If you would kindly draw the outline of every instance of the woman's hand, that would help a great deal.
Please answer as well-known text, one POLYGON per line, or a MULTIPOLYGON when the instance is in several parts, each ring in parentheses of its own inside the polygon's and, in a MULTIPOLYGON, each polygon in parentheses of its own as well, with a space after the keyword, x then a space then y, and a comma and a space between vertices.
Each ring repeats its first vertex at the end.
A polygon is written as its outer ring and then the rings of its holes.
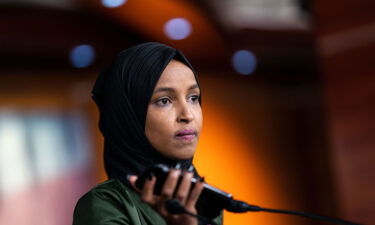
POLYGON ((163 217, 164 217, 168 225, 197 225, 198 223, 197 219, 188 215, 184 214, 171 214, 166 210, 165 206, 165 202, 170 199, 177 199, 186 210, 192 213, 197 214, 196 210, 195 205, 198 199, 203 188, 203 181, 197 182, 192 190, 190 192, 191 183, 191 179, 193 176, 193 172, 184 172, 182 181, 179 186, 177 192, 176 188, 179 177, 181 173, 181 169, 171 169, 167 178, 163 186, 160 197, 153 194, 156 181, 156 177, 154 176, 149 177, 145 182, 142 191, 135 187, 136 176, 130 176, 129 180, 132 185, 134 189, 141 193, 141 200, 148 204, 155 210, 163 217), (172 195, 176 193, 175 196, 172 195))

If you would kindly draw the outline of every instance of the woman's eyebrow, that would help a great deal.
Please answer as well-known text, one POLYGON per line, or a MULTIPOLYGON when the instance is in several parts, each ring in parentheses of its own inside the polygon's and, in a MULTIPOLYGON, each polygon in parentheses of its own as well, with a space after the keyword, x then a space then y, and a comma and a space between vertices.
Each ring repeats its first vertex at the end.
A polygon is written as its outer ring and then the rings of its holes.
POLYGON ((195 89, 195 88, 199 88, 198 84, 195 84, 191 86, 188 90, 195 89))
MULTIPOLYGON (((154 90, 156 91, 152 92, 155 94, 156 93, 165 91, 166 92, 175 92, 175 89, 170 87, 160 87, 154 90)), ((194 89, 199 88, 198 84, 195 84, 191 86, 187 89, 190 90, 194 89)))
POLYGON ((173 92, 176 90, 174 88, 166 87, 161 87, 154 90, 156 91, 152 92, 155 94, 159 92, 165 92, 163 91, 168 92, 173 92))

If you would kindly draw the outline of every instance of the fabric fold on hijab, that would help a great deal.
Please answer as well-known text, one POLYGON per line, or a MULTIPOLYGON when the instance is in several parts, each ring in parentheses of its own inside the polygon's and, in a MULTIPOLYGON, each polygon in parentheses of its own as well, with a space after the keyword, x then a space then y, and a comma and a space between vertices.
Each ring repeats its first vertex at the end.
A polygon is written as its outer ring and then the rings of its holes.
MULTIPOLYGON (((111 67, 102 71, 99 76, 93 88, 93 99, 97 104, 100 113, 99 128, 105 139, 104 150, 104 162, 106 172, 109 178, 115 178, 119 179, 126 184, 128 184, 126 177, 129 174, 139 175, 148 167, 155 164, 162 163, 171 166, 175 165, 177 161, 166 158, 151 145, 145 135, 145 124, 148 105, 155 87, 164 69, 173 58, 180 61, 192 69, 199 85, 196 73, 192 66, 181 52, 171 47, 158 43, 145 43, 130 48, 119 53, 116 58, 111 67)), ((179 161, 184 169, 188 167, 192 164, 192 159, 179 161)))

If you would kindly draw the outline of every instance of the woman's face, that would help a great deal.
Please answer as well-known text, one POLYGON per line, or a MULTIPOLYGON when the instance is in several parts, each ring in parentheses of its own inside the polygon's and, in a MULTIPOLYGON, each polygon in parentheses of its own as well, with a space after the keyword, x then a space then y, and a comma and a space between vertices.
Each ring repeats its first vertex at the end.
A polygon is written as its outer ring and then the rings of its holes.
POLYGON ((173 59, 166 67, 157 83, 149 104, 146 118, 145 131, 146 136, 155 149, 168 158, 176 160, 182 160, 191 158, 194 154, 202 126, 202 113, 200 104, 198 100, 200 93, 195 77, 191 69, 184 64, 173 59))

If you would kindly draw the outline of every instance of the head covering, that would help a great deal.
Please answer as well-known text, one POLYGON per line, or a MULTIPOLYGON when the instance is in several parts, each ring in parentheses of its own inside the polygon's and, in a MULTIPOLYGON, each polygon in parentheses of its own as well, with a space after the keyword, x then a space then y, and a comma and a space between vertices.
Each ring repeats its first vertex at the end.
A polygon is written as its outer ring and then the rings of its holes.
POLYGON ((173 166, 178 162, 182 163, 182 168, 188 168, 192 163, 192 159, 177 161, 166 158, 151 145, 145 135, 145 123, 148 105, 153 93, 155 87, 161 75, 165 68, 172 59, 178 60, 185 64, 192 70, 199 85, 195 70, 181 52, 171 47, 158 43, 144 43, 130 48, 119 53, 111 67, 102 71, 99 76, 92 91, 94 100, 99 108, 100 114, 99 128, 103 135, 105 140, 104 149, 104 162, 106 172, 109 178, 117 178, 126 184, 128 183, 126 177, 129 173, 138 175, 149 166, 160 163, 173 166))

